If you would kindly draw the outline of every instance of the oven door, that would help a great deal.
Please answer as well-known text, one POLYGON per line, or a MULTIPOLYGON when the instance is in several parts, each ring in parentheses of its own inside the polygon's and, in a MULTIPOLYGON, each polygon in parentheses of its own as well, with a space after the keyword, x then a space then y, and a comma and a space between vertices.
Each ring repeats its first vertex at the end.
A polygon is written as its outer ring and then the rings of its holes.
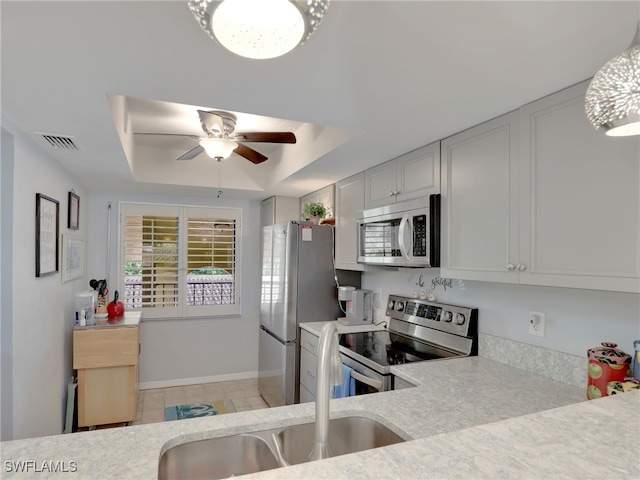
POLYGON ((391 386, 390 375, 383 375, 363 365, 359 362, 341 353, 342 363, 350 368, 351 368, 351 376, 355 382, 355 395, 360 395, 381 392, 390 390, 391 386))

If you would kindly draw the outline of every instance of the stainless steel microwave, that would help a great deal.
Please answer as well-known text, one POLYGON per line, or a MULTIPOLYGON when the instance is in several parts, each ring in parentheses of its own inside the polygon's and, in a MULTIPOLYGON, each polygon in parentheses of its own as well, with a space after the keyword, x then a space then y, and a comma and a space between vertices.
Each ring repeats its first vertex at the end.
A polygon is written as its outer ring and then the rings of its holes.
POLYGON ((357 215, 358 231, 358 262, 366 264, 414 267, 440 267, 440 194, 434 194, 429 196, 378 208, 359 211, 357 215))

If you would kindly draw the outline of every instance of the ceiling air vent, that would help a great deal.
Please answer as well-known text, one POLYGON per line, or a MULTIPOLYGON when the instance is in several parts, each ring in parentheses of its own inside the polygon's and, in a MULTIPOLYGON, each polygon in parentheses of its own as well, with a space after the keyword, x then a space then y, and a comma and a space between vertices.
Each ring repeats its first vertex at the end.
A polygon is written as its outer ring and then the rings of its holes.
POLYGON ((33 132, 44 140, 45 144, 55 149, 60 150, 73 151, 77 151, 81 150, 79 143, 75 140, 73 136, 50 134, 39 132, 33 132))

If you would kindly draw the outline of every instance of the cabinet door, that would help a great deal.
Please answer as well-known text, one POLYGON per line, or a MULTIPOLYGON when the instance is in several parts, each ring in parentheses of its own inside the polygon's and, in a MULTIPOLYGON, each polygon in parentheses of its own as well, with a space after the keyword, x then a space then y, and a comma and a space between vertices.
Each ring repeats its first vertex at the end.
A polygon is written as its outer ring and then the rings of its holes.
POLYGON ((397 193, 395 197, 398 202, 440 193, 440 142, 436 142, 402 156, 396 159, 397 182, 396 189, 397 193))
POLYGON ((473 280, 482 280, 517 283, 519 275, 509 267, 518 261, 518 167, 516 142, 518 138, 517 111, 497 118, 442 141, 442 276, 473 280))
POLYGON ((376 166, 365 171, 365 198, 364 202, 365 208, 373 208, 390 204, 395 203, 396 181, 396 162, 393 160, 376 166))
POLYGON ((300 220, 299 210, 299 199, 296 197, 272 196, 262 201, 261 208, 261 225, 264 226, 275 224, 290 220, 300 220))
POLYGON ((328 211, 326 218, 334 218, 334 184, 328 186, 316 191, 306 195, 300 198, 299 209, 300 207, 300 214, 303 211, 305 203, 315 202, 320 203, 327 207, 328 211))
POLYGON ((521 241, 522 263, 527 268, 520 273, 520 283, 635 292, 640 292, 640 261, 639 257, 640 233, 640 142, 638 137, 610 137, 593 129, 584 113, 584 95, 589 82, 585 82, 525 106, 521 108, 521 195, 523 199, 521 213, 521 241))
POLYGON ((303 348, 300 351, 300 385, 306 387, 309 392, 314 395, 316 394, 317 372, 317 356, 313 354, 309 351, 303 348))
POLYGON ((360 173, 340 181, 336 183, 336 221, 335 254, 336 268, 350 270, 355 270, 362 271, 365 267, 357 262, 358 254, 356 213, 364 208, 364 172, 360 173))

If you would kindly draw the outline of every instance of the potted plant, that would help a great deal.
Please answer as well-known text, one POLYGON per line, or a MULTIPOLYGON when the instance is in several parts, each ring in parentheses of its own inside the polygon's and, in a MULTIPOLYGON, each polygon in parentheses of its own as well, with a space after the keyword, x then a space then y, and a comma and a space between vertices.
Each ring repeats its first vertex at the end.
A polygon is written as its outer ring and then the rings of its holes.
POLYGON ((302 214, 302 218, 307 221, 317 224, 319 224, 321 219, 325 217, 327 213, 327 209, 322 203, 316 202, 309 202, 304 205, 302 214))

